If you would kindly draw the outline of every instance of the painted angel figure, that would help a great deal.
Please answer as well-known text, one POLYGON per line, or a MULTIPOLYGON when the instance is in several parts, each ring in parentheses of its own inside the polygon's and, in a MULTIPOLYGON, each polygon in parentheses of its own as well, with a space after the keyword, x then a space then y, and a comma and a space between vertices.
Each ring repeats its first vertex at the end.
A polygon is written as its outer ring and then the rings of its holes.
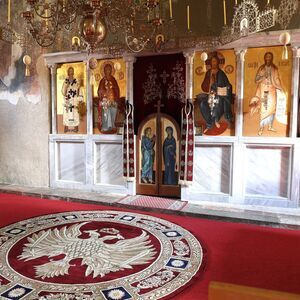
POLYGON ((153 179, 153 166, 155 154, 155 150, 154 149, 156 136, 154 134, 152 137, 152 129, 148 126, 144 131, 144 135, 143 135, 141 144, 142 162, 142 172, 141 179, 142 183, 148 183, 152 184, 154 182, 153 179))
POLYGON ((80 116, 78 110, 79 103, 84 101, 81 86, 79 81, 74 76, 74 67, 69 67, 67 72, 68 76, 65 80, 62 87, 62 93, 64 97, 63 106, 64 104, 63 117, 64 132, 79 132, 80 116))

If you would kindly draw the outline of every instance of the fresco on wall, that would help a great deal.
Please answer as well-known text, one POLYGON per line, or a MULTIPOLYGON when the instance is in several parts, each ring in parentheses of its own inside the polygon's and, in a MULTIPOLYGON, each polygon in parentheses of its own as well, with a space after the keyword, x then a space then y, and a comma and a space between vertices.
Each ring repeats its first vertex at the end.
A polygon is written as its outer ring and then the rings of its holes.
POLYGON ((94 78, 93 87, 93 121, 94 133, 111 134, 121 134, 125 115, 126 78, 126 66, 123 59, 111 59, 109 60, 98 60, 97 68, 93 72, 92 78, 94 78))
POLYGON ((227 136, 234 135, 234 104, 236 84, 236 57, 233 50, 221 50, 214 52, 208 53, 208 58, 205 63, 201 59, 202 52, 196 52, 194 62, 194 87, 195 109, 195 117, 196 135, 223 135, 227 136))
POLYGON ((86 72, 84 63, 69 63, 60 65, 57 70, 57 129, 58 133, 74 134, 79 133, 85 134, 87 132, 86 121, 86 72))
POLYGON ((25 78, 25 65, 23 62, 23 58, 24 54, 22 48, 16 44, 13 45, 0 41, 0 90, 0 100, 4 100, 8 101, 12 104, 15 105, 22 99, 31 103, 35 104, 41 101, 40 88, 39 80, 42 80, 42 76, 39 77, 45 68, 43 59, 37 49, 32 55, 32 63, 30 66, 30 70, 31 76, 25 78))
POLYGON ((272 137, 281 136, 288 136, 290 111, 291 91, 292 61, 292 54, 289 47, 289 60, 282 60, 283 47, 269 47, 267 48, 256 48, 248 49, 245 58, 244 96, 244 127, 243 134, 246 136, 268 136, 272 137))

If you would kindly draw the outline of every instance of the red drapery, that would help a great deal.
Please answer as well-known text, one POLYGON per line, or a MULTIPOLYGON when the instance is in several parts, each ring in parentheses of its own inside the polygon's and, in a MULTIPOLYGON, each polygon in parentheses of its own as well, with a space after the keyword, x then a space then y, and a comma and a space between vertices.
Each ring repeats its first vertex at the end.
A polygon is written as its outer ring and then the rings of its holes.
POLYGON ((186 98, 185 93, 185 59, 182 53, 177 54, 142 57, 139 57, 134 65, 134 108, 137 113, 135 116, 135 133, 136 133, 141 122, 149 115, 158 111, 156 105, 159 99, 162 105, 161 112, 172 116, 180 125, 181 121, 181 110, 184 104, 186 98))

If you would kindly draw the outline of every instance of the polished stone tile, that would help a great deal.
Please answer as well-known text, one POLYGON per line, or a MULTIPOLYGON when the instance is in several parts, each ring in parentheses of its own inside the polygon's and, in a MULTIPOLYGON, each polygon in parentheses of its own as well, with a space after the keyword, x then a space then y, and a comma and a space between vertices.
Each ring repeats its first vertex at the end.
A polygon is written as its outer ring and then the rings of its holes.
POLYGON ((300 210, 295 209, 289 213, 269 212, 262 213, 258 207, 250 209, 246 209, 245 206, 237 207, 229 207, 219 206, 216 204, 196 204, 188 203, 181 211, 177 211, 169 209, 163 209, 135 206, 128 204, 121 204, 117 202, 125 197, 124 195, 92 192, 86 192, 67 189, 34 188, 11 185, 0 185, 0 192, 7 193, 12 193, 37 197, 54 200, 62 200, 86 204, 99 204, 113 207, 117 207, 126 209, 141 210, 147 212, 153 212, 186 216, 209 219, 230 222, 235 222, 268 226, 279 228, 298 230, 300 229, 300 210))

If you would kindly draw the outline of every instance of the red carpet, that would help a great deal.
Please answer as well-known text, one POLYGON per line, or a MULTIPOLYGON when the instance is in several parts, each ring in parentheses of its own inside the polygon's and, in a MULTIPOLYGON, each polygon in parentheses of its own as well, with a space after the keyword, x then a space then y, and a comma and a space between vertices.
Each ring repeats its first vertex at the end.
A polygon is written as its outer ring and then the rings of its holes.
POLYGON ((122 199, 118 201, 118 203, 125 204, 133 205, 136 206, 153 208, 166 209, 170 209, 180 211, 186 206, 188 202, 186 201, 176 200, 172 199, 164 198, 149 196, 144 196, 139 195, 135 196, 129 196, 122 199))
MULTIPOLYGON (((206 269, 201 278, 174 298, 184 300, 207 299, 209 281, 218 281, 295 293, 300 294, 300 232, 241 224, 223 222, 161 214, 152 214, 155 216, 178 224, 191 232, 200 240, 207 250, 207 262, 206 269)), ((111 210, 112 207, 95 205, 88 205, 59 201, 40 199, 16 195, 0 194, 0 227, 36 216, 58 212, 82 210, 111 210)), ((140 213, 150 215, 149 211, 140 213)), ((113 210, 125 210, 114 207, 113 210)))

